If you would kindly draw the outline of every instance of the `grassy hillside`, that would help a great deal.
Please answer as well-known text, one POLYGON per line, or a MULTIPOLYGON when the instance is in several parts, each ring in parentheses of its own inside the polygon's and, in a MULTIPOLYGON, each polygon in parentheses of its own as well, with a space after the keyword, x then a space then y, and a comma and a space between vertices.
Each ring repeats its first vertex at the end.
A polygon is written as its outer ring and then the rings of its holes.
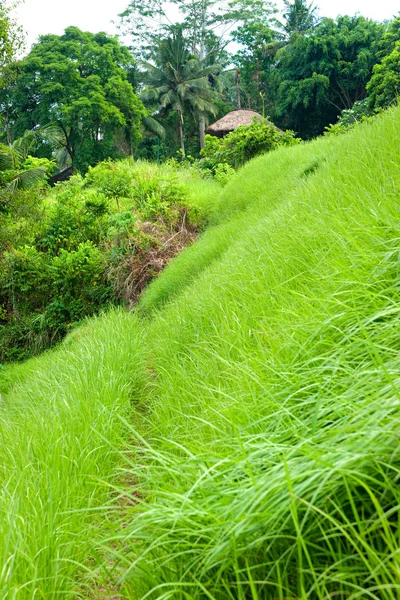
POLYGON ((3 375, 4 396, 0 416, 2 497, 0 586, 4 598, 169 598, 173 599, 366 598, 394 600, 399 597, 399 466, 399 389, 400 111, 396 109, 344 136, 327 138, 255 159, 239 172, 215 202, 209 228, 199 241, 173 261, 142 297, 139 314, 110 313, 76 331, 58 350, 19 367, 3 375))

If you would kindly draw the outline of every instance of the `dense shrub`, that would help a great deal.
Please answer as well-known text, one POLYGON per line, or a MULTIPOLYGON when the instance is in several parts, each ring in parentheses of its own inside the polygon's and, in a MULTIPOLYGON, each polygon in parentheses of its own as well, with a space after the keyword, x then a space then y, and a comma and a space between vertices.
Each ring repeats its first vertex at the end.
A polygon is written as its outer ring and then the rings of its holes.
POLYGON ((282 132, 271 123, 265 120, 261 121, 255 119, 251 125, 239 127, 221 139, 214 136, 206 136, 206 144, 201 153, 204 168, 209 169, 214 173, 219 164, 226 164, 236 169, 254 157, 273 150, 279 146, 284 145, 296 144, 300 141, 294 137, 294 133, 290 131, 282 132))
POLYGON ((67 332, 71 325, 78 322, 83 318, 97 313, 99 308, 111 300, 111 288, 104 277, 106 263, 104 254, 90 240, 79 244, 76 250, 68 251, 62 248, 57 256, 52 256, 50 252, 42 252, 31 246, 25 247, 5 254, 2 273, 0 279, 0 304, 1 308, 0 335, 0 361, 23 358, 43 349, 52 341, 59 339, 67 332))
POLYGON ((101 308, 111 303, 126 302, 129 306, 137 298, 146 283, 158 274, 163 265, 193 237, 181 237, 184 227, 195 228, 201 219, 199 206, 190 207, 188 185, 182 181, 187 172, 129 161, 112 162, 106 161, 89 170, 85 178, 74 176, 69 182, 58 184, 53 192, 36 190, 17 194, 0 218, 0 362, 26 358, 43 350, 62 338, 73 326, 84 318, 98 313, 101 308), (136 286, 137 273, 140 273, 140 285, 136 286), (170 239, 176 242, 173 248, 169 248, 170 239))
POLYGON ((57 196, 57 201, 49 212, 47 225, 39 242, 41 248, 56 255, 62 249, 71 250, 76 249, 80 243, 89 240, 98 245, 106 235, 107 216, 110 212, 109 202, 105 195, 94 190, 76 189, 66 186, 57 196))
POLYGON ((116 201, 119 208, 119 199, 124 197, 129 198, 131 195, 134 177, 132 165, 127 161, 114 162, 110 160, 101 163, 95 167, 90 167, 86 175, 85 180, 86 185, 93 186, 108 198, 116 201))

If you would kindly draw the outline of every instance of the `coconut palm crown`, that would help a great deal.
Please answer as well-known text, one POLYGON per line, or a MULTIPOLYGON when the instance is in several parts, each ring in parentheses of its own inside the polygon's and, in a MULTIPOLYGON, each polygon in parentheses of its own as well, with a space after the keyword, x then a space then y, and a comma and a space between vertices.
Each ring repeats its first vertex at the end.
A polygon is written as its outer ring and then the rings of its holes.
POLYGON ((144 102, 156 102, 159 109, 166 111, 175 111, 178 117, 178 132, 182 153, 185 154, 184 134, 183 130, 185 113, 189 113, 197 120, 202 116, 210 114, 216 114, 217 110, 213 100, 214 91, 211 84, 212 78, 219 72, 220 68, 218 64, 209 64, 189 52, 181 28, 176 28, 168 38, 160 41, 155 58, 155 64, 147 62, 143 63, 146 69, 145 80, 147 84, 142 94, 144 102))

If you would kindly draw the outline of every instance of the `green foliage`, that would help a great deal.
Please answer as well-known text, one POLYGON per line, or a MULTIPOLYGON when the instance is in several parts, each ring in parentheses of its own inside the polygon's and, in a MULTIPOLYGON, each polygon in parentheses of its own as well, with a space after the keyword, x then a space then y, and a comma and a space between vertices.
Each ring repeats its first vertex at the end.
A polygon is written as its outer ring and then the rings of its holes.
POLYGON ((355 102, 351 109, 347 109, 342 111, 338 119, 338 123, 344 126, 349 126, 355 123, 361 122, 367 117, 373 116, 368 105, 368 101, 366 99, 364 100, 355 102))
POLYGON ((60 313, 66 316, 67 323, 74 323, 79 321, 98 312, 98 307, 107 305, 111 298, 111 288, 104 282, 105 258, 102 252, 90 240, 79 244, 76 250, 72 251, 62 250, 51 262, 52 276, 53 301, 47 308, 47 313, 54 314, 57 321, 60 313))
POLYGON ((46 177, 48 178, 58 170, 57 164, 52 160, 45 158, 39 158, 32 156, 28 155, 22 163, 22 170, 39 169, 45 169, 46 177))
POLYGON ((0 298, 7 316, 0 328, 0 361, 28 358, 32 353, 38 353, 65 335, 72 324, 98 312, 98 308, 111 300, 111 289, 104 281, 105 258, 101 251, 88 241, 79 243, 76 250, 68 251, 63 249, 54 257, 31 246, 24 247, 5 254, 2 274, 0 280, 0 298))
POLYGON ((167 217, 170 209, 185 206, 188 201, 188 195, 184 186, 175 175, 170 176, 166 178, 159 178, 155 176, 150 179, 144 175, 137 174, 132 194, 136 206, 143 216, 144 220, 154 220, 159 213, 167 217))
POLYGON ((108 234, 111 240, 118 240, 117 246, 120 247, 124 245, 123 241, 128 241, 136 231, 135 227, 137 219, 131 210, 112 214, 109 218, 108 223, 108 234))
POLYGON ((153 103, 168 113, 170 110, 177 115, 179 138, 182 153, 185 155, 185 146, 183 128, 185 114, 189 112, 197 122, 200 117, 204 117, 209 114, 216 114, 217 110, 213 98, 213 91, 210 79, 219 72, 220 68, 218 64, 208 64, 205 60, 190 54, 182 29, 178 28, 170 37, 159 41, 155 55, 155 65, 147 62, 145 66, 147 70, 145 79, 147 85, 142 94, 142 98, 149 103, 153 103))
POLYGON ((34 150, 39 140, 48 138, 51 132, 51 128, 33 130, 25 131, 21 137, 16 139, 11 145, 0 144, 0 203, 3 209, 8 209, 11 199, 18 191, 36 188, 44 189, 46 186, 46 180, 57 170, 57 166, 55 162, 46 158, 39 158, 31 156, 29 152, 34 150))
MULTIPOLYGON (((397 563, 400 503, 399 476, 399 218, 399 107, 339 138, 332 136, 258 157, 244 166, 226 187, 211 212, 212 226, 153 283, 140 304, 146 319, 119 310, 87 323, 73 332, 57 350, 25 364, 0 370, 0 510, 4 517, 0 522, 0 589, 11 597, 23 589, 26 596, 96 597, 213 599, 330 598, 372 597, 381 600, 396 600, 398 588, 397 563)), ((145 166, 160 175, 161 166, 145 166)))
POLYGON ((218 163, 215 168, 214 173, 215 178, 221 185, 225 186, 230 180, 234 176, 235 170, 227 163, 218 163))
POLYGON ((274 54, 271 50, 271 45, 274 38, 274 33, 269 22, 255 22, 250 20, 240 26, 233 36, 235 41, 240 44, 238 52, 233 57, 234 64, 238 67, 234 77, 236 78, 234 106, 241 107, 242 99, 246 99, 246 105, 259 112, 264 116, 265 114, 265 90, 268 86, 267 82, 270 70, 274 61, 274 54))
POLYGON ((105 236, 106 215, 110 211, 108 200, 102 193, 92 190, 76 189, 66 186, 64 190, 57 197, 57 202, 49 209, 47 223, 40 240, 38 242, 40 247, 54 255, 63 249, 74 250, 83 242, 88 241, 99 244, 105 236))
POLYGON ((351 109, 355 101, 366 98, 366 86, 371 76, 373 67, 377 60, 377 44, 384 31, 384 25, 360 16, 352 17, 345 16, 336 20, 324 19, 308 36, 298 35, 291 39, 290 46, 279 51, 279 61, 271 73, 270 85, 272 96, 272 116, 277 123, 295 130, 302 137, 311 137, 321 134, 325 126, 334 122, 342 109, 351 109))
MULTIPOLYGON (((181 166, 175 169, 167 167, 129 161, 107 161, 89 170, 85 178, 76 175, 69 182, 58 184, 53 192, 46 191, 47 197, 41 196, 38 190, 14 194, 5 214, 0 215, 0 304, 1 310, 0 333, 0 362, 23 359, 40 352, 60 341, 70 329, 87 316, 96 314, 111 303, 130 302, 130 298, 124 293, 124 280, 135 281, 136 273, 148 268, 149 259, 144 255, 150 246, 156 248, 167 240, 182 228, 182 221, 193 228, 204 225, 204 211, 189 187, 201 182, 198 172, 181 166), (150 221, 150 234, 141 230, 142 224, 150 221)), ((47 159, 32 159, 32 165, 49 163, 47 159)))
POLYGON ((374 66, 372 78, 368 84, 367 89, 369 96, 368 100, 370 109, 386 108, 397 101, 400 94, 400 17, 396 17, 398 18, 391 22, 384 36, 380 45, 380 55, 383 56, 382 60, 374 66))
POLYGON ((133 64, 129 51, 114 38, 102 33, 97 34, 85 33, 74 27, 69 27, 62 36, 51 35, 43 36, 23 61, 13 96, 13 102, 18 114, 14 129, 17 136, 26 130, 52 123, 58 125, 63 134, 62 145, 68 153, 73 164, 82 171, 86 171, 89 166, 117 153, 115 145, 115 134, 121 131, 131 154, 139 136, 138 129, 145 110, 134 92, 126 74, 133 64))
MULTIPOLYGON (((60 185, 57 201, 49 206, 45 214, 41 213, 41 223, 36 225, 29 239, 30 245, 19 245, 18 229, 12 228, 9 234, 15 245, 11 251, 4 253, 2 274, 0 280, 0 301, 7 311, 7 318, 0 327, 0 361, 20 359, 42 351, 63 337, 71 326, 85 317, 97 313, 100 307, 112 300, 111 289, 105 278, 107 263, 105 255, 101 248, 108 235, 109 202, 103 194, 91 189, 86 190, 76 183, 60 185)), ((12 218, 20 230, 32 228, 34 214, 30 212, 23 218, 14 211, 12 218)))
POLYGON ((0 6, 0 89, 7 84, 7 71, 10 64, 14 61, 16 56, 24 47, 24 35, 21 27, 16 22, 12 14, 12 10, 17 3, 5 1, 3 1, 0 6))
POLYGON ((123 30, 134 39, 134 52, 141 56, 151 56, 157 43, 165 34, 166 29, 183 28, 191 48, 196 49, 202 59, 207 53, 220 59, 228 38, 228 34, 244 23, 255 20, 262 21, 271 13, 273 7, 272 3, 261 0, 237 0, 227 3, 222 0, 176 0, 176 4, 179 10, 179 21, 171 21, 171 12, 168 6, 151 0, 130 0, 126 10, 121 14, 123 30), (168 23, 171 27, 166 27, 164 23, 168 23))
POLYGON ((351 109, 343 110, 340 115, 337 123, 325 127, 324 135, 339 135, 345 133, 350 129, 363 122, 371 121, 380 112, 371 110, 368 99, 356 102, 351 109))
POLYGON ((131 195, 134 178, 132 167, 127 163, 120 162, 116 163, 109 160, 101 163, 95 167, 89 167, 88 173, 86 174, 85 181, 88 185, 94 186, 109 199, 113 199, 125 197, 129 198, 131 195))
POLYGON ((283 16, 284 20, 284 23, 277 22, 278 25, 283 35, 288 39, 295 34, 306 34, 313 30, 318 22, 317 13, 317 9, 313 2, 307 2, 307 0, 284 0, 283 16))
POLYGON ((294 137, 294 133, 289 131, 283 132, 277 129, 273 124, 268 121, 261 121, 256 118, 250 126, 239 126, 238 128, 222 138, 218 138, 214 136, 206 136, 206 144, 205 148, 201 153, 202 158, 204 159, 203 166, 213 171, 221 164, 225 163, 231 167, 237 169, 251 159, 259 155, 275 149, 281 145, 290 145, 299 143, 299 140, 294 137))

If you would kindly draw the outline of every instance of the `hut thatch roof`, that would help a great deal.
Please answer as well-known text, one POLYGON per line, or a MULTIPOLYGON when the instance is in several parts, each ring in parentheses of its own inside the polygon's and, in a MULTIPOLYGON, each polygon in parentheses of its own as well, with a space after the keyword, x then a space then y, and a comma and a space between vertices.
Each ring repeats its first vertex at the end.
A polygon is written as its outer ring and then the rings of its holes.
POLYGON ((260 120, 264 119, 261 115, 254 111, 245 109, 238 109, 229 113, 208 127, 205 133, 218 137, 222 137, 234 130, 241 125, 249 125, 253 123, 254 118, 260 120))

